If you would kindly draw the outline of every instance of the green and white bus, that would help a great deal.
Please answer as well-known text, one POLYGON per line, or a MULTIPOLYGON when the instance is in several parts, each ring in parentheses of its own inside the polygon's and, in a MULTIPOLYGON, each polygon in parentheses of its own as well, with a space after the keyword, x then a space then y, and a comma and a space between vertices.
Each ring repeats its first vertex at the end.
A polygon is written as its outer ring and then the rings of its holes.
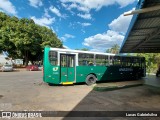
POLYGON ((43 67, 43 81, 49 84, 73 84, 75 83, 86 82, 87 86, 93 84, 98 81, 105 81, 110 80, 108 81, 121 80, 138 79, 142 77, 145 77, 146 73, 145 64, 145 58, 143 57, 130 56, 118 55, 108 53, 104 53, 87 51, 72 50, 68 49, 55 48, 45 47, 44 52, 43 67))

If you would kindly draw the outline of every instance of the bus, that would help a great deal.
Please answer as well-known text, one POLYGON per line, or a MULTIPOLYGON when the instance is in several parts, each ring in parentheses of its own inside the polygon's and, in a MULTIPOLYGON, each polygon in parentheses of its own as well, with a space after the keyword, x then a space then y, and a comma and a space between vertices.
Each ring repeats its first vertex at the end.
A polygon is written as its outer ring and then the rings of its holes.
POLYGON ((49 85, 56 84, 71 84, 84 82, 88 85, 92 85, 98 81, 110 81, 119 80, 138 79, 142 77, 145 77, 146 73, 145 62, 145 58, 143 57, 121 55, 118 55, 109 53, 105 53, 86 51, 75 50, 58 48, 45 47, 44 49, 43 68, 43 81, 49 84, 49 85))

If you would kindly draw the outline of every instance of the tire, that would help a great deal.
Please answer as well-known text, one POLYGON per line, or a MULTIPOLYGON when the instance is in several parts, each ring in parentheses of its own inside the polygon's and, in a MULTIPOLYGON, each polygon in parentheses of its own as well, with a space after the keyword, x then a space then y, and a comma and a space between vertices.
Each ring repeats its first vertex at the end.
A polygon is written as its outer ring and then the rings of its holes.
POLYGON ((98 79, 94 76, 96 75, 91 74, 86 77, 86 81, 85 81, 87 85, 90 85, 88 86, 95 84, 97 80, 98 79))

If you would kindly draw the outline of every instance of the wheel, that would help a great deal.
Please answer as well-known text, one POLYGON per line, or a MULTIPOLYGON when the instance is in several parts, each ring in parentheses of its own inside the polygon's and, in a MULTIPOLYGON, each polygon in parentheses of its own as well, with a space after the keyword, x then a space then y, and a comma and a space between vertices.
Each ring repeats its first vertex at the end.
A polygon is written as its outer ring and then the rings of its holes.
POLYGON ((96 83, 97 77, 96 79, 95 75, 91 74, 87 76, 86 79, 86 83, 87 85, 91 85, 95 83, 96 83))

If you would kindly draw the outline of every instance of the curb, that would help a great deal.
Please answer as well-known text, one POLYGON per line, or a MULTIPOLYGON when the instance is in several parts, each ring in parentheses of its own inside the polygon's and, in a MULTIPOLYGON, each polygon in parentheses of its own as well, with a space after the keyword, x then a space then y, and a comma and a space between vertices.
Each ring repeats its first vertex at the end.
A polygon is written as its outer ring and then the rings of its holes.
POLYGON ((152 87, 160 89, 160 86, 150 85, 152 84, 145 84, 144 82, 145 87, 146 86, 152 87))
POLYGON ((26 69, 15 69, 12 71, 16 72, 27 71, 26 69))
POLYGON ((143 83, 139 83, 139 84, 128 85, 118 86, 105 86, 107 87, 95 86, 94 85, 93 90, 98 91, 111 91, 121 89, 127 88, 140 86, 145 85, 143 83))

